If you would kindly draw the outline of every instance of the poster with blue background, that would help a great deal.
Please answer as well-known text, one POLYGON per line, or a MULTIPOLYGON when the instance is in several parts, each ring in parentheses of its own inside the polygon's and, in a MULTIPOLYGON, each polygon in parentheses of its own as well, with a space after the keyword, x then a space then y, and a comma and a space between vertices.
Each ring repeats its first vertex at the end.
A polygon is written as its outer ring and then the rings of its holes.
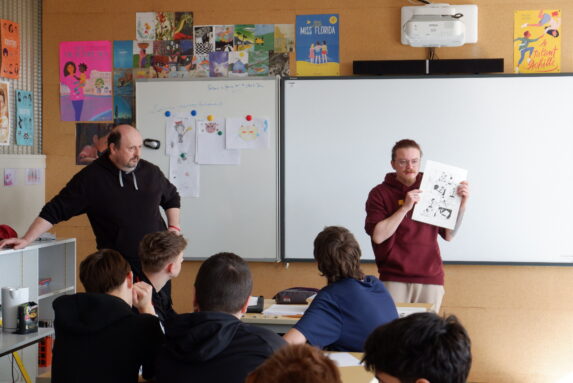
POLYGON ((339 14, 325 14, 321 15, 296 15, 296 71, 298 76, 333 76, 340 75, 339 38, 339 14))
POLYGON ((33 96, 31 91, 20 90, 16 90, 16 145, 32 146, 33 144, 33 96))

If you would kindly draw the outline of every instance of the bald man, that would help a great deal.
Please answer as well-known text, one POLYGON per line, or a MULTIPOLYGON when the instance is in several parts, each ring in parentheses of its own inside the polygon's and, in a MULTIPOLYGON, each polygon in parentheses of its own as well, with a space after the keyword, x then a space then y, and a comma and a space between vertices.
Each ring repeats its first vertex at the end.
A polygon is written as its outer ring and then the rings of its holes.
POLYGON ((86 212, 95 235, 98 249, 108 248, 116 250, 126 258, 136 275, 141 275, 141 269, 138 253, 138 245, 145 234, 168 229, 179 232, 180 198, 175 186, 169 182, 158 167, 140 158, 142 143, 141 134, 131 125, 119 125, 113 129, 108 138, 108 149, 97 159, 77 173, 59 193, 45 205, 24 236, 0 241, 0 248, 12 245, 16 249, 24 248, 57 223, 86 212), (164 209, 168 221, 167 226, 160 214, 159 205, 164 209))

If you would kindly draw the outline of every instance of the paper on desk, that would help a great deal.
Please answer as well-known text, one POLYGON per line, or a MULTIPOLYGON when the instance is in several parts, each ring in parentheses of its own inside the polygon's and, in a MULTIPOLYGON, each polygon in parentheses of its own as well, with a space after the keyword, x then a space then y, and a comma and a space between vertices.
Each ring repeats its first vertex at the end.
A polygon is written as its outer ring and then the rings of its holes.
POLYGON ((397 310, 400 318, 402 318, 415 313, 420 313, 427 312, 426 308, 422 307, 397 307, 397 310))
POLYGON ((250 296, 248 303, 248 306, 256 306, 258 303, 259 296, 250 296))
POLYGON ((355 357, 349 353, 345 352, 335 352, 331 353, 327 353, 326 355, 337 364, 338 367, 342 367, 359 366, 361 365, 360 360, 355 357))
POLYGON ((304 314, 305 310, 307 309, 308 305, 273 304, 270 307, 263 311, 263 315, 300 315, 304 314))

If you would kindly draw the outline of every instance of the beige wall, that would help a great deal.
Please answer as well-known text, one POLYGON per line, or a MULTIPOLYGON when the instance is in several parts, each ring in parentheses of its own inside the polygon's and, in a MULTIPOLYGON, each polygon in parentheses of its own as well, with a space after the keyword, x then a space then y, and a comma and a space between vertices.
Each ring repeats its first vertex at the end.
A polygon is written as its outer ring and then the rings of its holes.
MULTIPOLYGON (((219 0, 199 1, 155 0, 129 1, 107 0, 44 0, 44 101, 44 146, 47 159, 46 199, 50 199, 81 168, 74 165, 75 124, 59 121, 58 42, 72 40, 130 40, 135 36, 135 11, 194 11, 196 24, 294 23, 296 14, 339 13, 341 22, 340 43, 342 75, 351 75, 353 60, 382 59, 423 59, 426 53, 425 49, 402 46, 399 42, 400 7, 410 5, 406 0, 336 0, 294 1, 258 0, 247 1, 219 0)), ((573 373, 573 294, 572 269, 563 267, 482 266, 446 265, 446 294, 442 310, 458 315, 469 330, 473 342, 474 362, 470 377, 473 382, 555 383, 567 373, 573 373)), ((481 0, 462 2, 477 4, 479 8, 479 43, 457 48, 442 48, 437 50, 439 58, 505 58, 505 72, 511 72, 513 11, 526 9, 557 8, 563 11, 563 35, 562 72, 572 72, 573 49, 569 44, 573 36, 568 20, 573 20, 573 3, 569 0, 552 1, 481 0)), ((280 289, 299 285, 320 287, 324 283, 313 263, 291 263, 288 268, 283 264, 253 263, 251 267, 255 278, 255 294, 270 297, 280 289)), ((79 261, 95 248, 95 242, 86 217, 78 217, 54 227, 58 237, 77 237, 79 261)), ((198 262, 186 262, 181 275, 174 283, 173 295, 177 311, 191 310, 193 280, 198 266, 198 262)), ((377 275, 373 265, 365 265, 366 272, 377 275)))

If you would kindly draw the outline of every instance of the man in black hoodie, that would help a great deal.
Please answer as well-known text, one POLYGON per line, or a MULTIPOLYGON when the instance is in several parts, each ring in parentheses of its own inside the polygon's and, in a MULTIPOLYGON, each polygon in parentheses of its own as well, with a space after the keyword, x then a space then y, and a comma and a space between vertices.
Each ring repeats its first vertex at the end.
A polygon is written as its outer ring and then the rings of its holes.
POLYGON ((151 301, 151 286, 143 282, 133 284, 132 273, 128 264, 120 254, 113 250, 104 249, 89 256, 80 264, 80 279, 87 292, 62 296, 56 299, 53 304, 55 315, 54 325, 56 338, 53 350, 52 381, 59 383, 123 383, 138 382, 139 367, 143 366, 143 377, 150 380, 154 375, 154 364, 157 353, 163 340, 163 335, 151 301), (135 314, 131 308, 132 303, 142 314, 135 314))
POLYGON ((158 167, 140 158, 142 143, 141 134, 130 125, 119 125, 113 129, 108 138, 108 150, 101 156, 76 174, 60 192, 44 206, 40 213, 22 238, 16 238, 0 241, 0 248, 11 244, 16 249, 23 248, 57 223, 86 212, 95 235, 98 249, 115 249, 130 263, 133 272, 137 275, 141 275, 141 269, 138 253, 138 245, 145 234, 168 229, 179 232, 180 198, 175 186, 169 182, 158 167), (160 205, 165 211, 169 226, 167 227, 159 211, 160 205))
POLYGON ((230 253, 219 253, 208 258, 200 267, 195 282, 194 313, 177 315, 166 324, 166 343, 162 348, 158 359, 156 379, 158 383, 181 383, 186 382, 203 383, 221 382, 232 383, 243 383, 247 375, 262 363, 276 350, 286 344, 282 338, 268 330, 241 322, 240 317, 246 310, 252 289, 252 277, 247 264, 237 255, 230 253))

